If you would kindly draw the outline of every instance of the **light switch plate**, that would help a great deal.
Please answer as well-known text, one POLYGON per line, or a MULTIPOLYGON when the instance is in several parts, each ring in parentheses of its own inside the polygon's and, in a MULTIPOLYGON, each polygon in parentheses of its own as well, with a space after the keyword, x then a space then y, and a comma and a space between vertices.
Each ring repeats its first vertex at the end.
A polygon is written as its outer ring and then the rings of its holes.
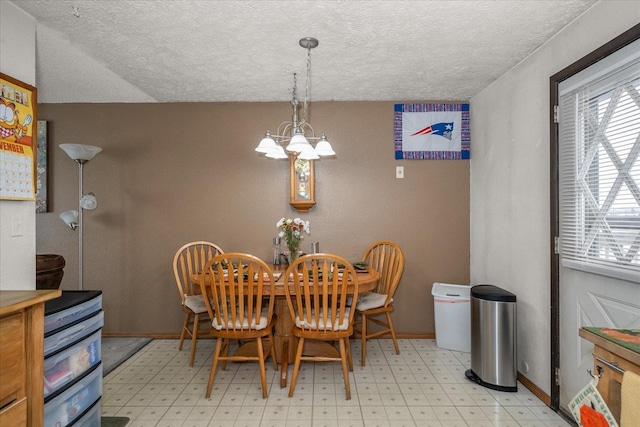
POLYGON ((23 220, 21 216, 11 216, 11 236, 13 237, 22 236, 23 234, 23 220))
POLYGON ((401 179, 404 178, 404 167, 402 166, 396 166, 396 177, 397 179, 401 179))

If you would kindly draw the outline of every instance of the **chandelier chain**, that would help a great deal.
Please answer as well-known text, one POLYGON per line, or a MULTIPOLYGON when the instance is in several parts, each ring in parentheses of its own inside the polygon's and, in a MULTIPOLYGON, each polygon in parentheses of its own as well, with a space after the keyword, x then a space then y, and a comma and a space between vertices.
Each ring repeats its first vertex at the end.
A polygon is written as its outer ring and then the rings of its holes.
POLYGON ((307 56, 306 71, 305 90, 305 94, 303 112, 303 123, 307 123, 307 105, 309 94, 309 86, 311 66, 311 46, 307 46, 307 56))
POLYGON ((292 100, 292 104, 297 105, 298 101, 297 96, 297 74, 295 73, 293 73, 293 83, 292 100))

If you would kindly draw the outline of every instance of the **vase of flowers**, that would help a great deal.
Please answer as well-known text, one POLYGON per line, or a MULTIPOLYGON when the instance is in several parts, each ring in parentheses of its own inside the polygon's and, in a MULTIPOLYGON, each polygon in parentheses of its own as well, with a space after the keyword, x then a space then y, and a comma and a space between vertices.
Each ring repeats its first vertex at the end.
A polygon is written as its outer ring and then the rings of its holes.
POLYGON ((304 233, 310 234, 310 226, 308 221, 305 221, 299 218, 287 219, 283 217, 278 221, 276 225, 279 230, 279 236, 285 238, 285 243, 288 249, 288 263, 291 264, 298 256, 300 243, 304 236, 304 233))

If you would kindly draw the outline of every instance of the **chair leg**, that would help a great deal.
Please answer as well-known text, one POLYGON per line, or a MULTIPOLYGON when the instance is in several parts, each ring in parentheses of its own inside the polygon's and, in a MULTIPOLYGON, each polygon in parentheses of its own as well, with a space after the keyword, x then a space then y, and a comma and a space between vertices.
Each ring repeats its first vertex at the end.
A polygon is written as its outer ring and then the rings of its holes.
POLYGON ((214 355, 211 367, 207 388, 205 397, 209 399, 213 384, 216 373, 218 362, 222 344, 223 338, 218 338, 216 343, 216 347, 214 351, 214 355))
POLYGON ((387 321, 395 348, 396 352, 396 354, 400 354, 400 350, 398 344, 394 328, 392 322, 390 312, 385 312, 387 320, 387 321))
POLYGON ((223 345, 222 354, 224 358, 222 362, 222 370, 226 370, 227 360, 229 349, 230 344, 229 340, 225 338, 224 340, 223 338, 223 345))
POLYGON ((264 353, 262 338, 258 337, 256 340, 258 354, 258 358, 260 373, 262 389, 263 398, 267 398, 268 396, 266 377, 266 373, 264 353))
POLYGON ((197 340, 197 337, 199 325, 200 316, 199 314, 195 314, 192 333, 192 339, 190 357, 190 366, 193 367, 194 363, 197 340))
POLYGON ((359 311, 356 311, 355 315, 354 313, 353 327, 354 325, 354 337, 357 330, 356 325, 360 324, 362 320, 361 318, 361 314, 359 311))
POLYGON ((270 352, 275 372, 276 371, 278 371, 277 358, 277 356, 275 344, 273 337, 273 333, 269 333, 269 336, 268 336, 271 347, 271 348, 270 352))
POLYGON ((367 324, 368 320, 367 319, 366 314, 362 313, 361 315, 362 319, 361 332, 361 366, 363 367, 365 366, 366 356, 366 352, 367 330, 367 324))
POLYGON ((188 327, 191 315, 189 313, 185 314, 185 318, 182 329, 179 344, 179 351, 183 350, 182 349, 184 340, 188 330, 188 327))
POLYGON ((346 348, 347 356, 349 367, 349 371, 353 372, 353 363, 351 347, 350 339, 348 338, 346 338, 346 342, 347 346, 346 348))
POLYGON ((349 379, 348 375, 348 371, 347 354, 345 346, 345 341, 349 338, 341 338, 339 341, 341 360, 343 374, 345 386, 346 394, 346 400, 350 400, 351 398, 349 379))
POLYGON ((300 336, 298 343, 292 376, 291 381, 289 393, 289 397, 293 397, 294 391, 299 370, 304 344, 304 338, 300 336))

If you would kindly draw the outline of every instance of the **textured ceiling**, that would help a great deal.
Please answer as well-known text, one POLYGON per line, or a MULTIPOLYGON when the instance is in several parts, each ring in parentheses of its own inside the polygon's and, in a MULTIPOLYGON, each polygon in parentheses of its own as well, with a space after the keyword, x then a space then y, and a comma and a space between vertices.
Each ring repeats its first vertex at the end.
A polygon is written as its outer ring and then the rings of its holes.
POLYGON ((320 45, 312 51, 310 100, 378 100, 383 101, 432 100, 468 100, 535 50, 592 5, 596 0, 520 1, 240 1, 219 0, 197 1, 164 1, 12 0, 14 4, 37 19, 37 84, 40 103, 80 102, 180 102, 283 101, 290 99, 293 75, 297 71, 299 98, 304 96, 306 50, 298 45, 299 39, 309 36, 319 39, 320 45))

